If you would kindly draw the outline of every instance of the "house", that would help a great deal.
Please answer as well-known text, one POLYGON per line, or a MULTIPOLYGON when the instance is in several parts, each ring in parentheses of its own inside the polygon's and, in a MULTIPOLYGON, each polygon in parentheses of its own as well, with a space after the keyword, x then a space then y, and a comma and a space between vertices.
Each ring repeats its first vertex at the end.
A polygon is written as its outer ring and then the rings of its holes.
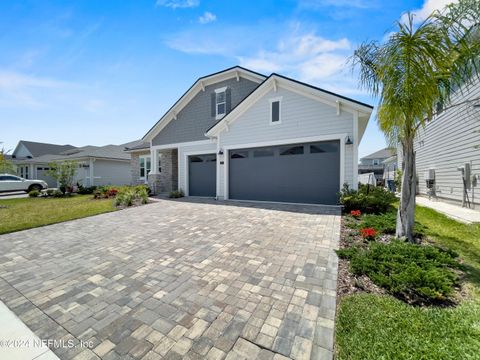
MULTIPOLYGON (((341 95, 330 92, 275 73, 267 76, 236 66, 219 72, 199 78, 143 137, 142 141, 149 145, 151 155, 144 162, 149 162, 148 183, 157 194, 181 188, 187 196, 200 196, 227 199, 304 203, 337 204, 338 193, 345 182, 355 189, 357 185, 358 148, 372 111, 371 106, 341 95)), ((140 151, 146 154, 144 146, 140 151)))
POLYGON ((149 143, 145 142, 141 140, 139 140, 129 144, 129 145, 125 147, 125 151, 131 155, 130 160, 131 182, 132 185, 137 185, 148 184, 148 175, 151 171, 151 156, 150 147, 149 143))
POLYGON ((130 184, 131 180, 130 167, 130 155, 125 153, 124 148, 130 144, 98 146, 93 146, 75 147, 71 145, 60 145, 27 141, 20 141, 12 154, 12 160, 17 169, 17 174, 22 177, 29 179, 38 179, 46 181, 50 187, 57 187, 56 180, 48 176, 49 164, 52 162, 60 162, 70 160, 78 162, 79 166, 76 175, 75 181, 85 186, 97 185, 96 186, 113 184, 118 185, 130 184))
POLYGON ((358 173, 361 174, 374 173, 377 183, 383 181, 384 170, 385 166, 384 161, 390 158, 395 155, 395 149, 389 148, 384 148, 364 157, 360 158, 360 163, 358 167, 358 173))
POLYGON ((473 83, 466 85, 453 96, 450 103, 445 110, 436 115, 424 128, 419 129, 414 145, 416 154, 416 167, 418 179, 418 192, 422 195, 429 195, 443 201, 456 203, 478 208, 480 201, 478 182, 480 174, 480 82, 477 78, 473 83))

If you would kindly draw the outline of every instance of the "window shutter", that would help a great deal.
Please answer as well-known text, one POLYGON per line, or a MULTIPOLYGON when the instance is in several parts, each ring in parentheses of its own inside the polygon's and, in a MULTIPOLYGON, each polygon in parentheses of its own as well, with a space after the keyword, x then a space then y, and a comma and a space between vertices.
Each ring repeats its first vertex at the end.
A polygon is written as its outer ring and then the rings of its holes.
POLYGON ((231 110, 231 89, 229 88, 227 88, 225 92, 226 104, 226 114, 228 114, 231 110))
POLYGON ((216 93, 214 92, 212 93, 211 94, 211 116, 214 117, 216 116, 216 93))

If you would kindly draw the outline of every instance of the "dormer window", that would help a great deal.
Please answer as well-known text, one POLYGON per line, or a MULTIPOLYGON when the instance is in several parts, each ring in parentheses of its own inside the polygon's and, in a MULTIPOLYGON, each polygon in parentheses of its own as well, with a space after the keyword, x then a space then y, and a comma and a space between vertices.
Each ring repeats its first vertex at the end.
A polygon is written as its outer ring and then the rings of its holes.
POLYGON ((226 115, 227 105, 226 93, 227 87, 223 87, 215 90, 215 115, 217 120, 222 118, 226 115))

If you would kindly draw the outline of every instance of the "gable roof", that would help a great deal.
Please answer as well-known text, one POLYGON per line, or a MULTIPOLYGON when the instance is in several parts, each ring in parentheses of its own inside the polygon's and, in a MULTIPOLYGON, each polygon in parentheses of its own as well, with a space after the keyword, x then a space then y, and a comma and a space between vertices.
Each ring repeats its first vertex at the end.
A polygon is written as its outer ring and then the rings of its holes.
POLYGON ((260 85, 225 116, 206 131, 206 136, 211 137, 215 136, 222 130, 222 124, 226 124, 234 120, 239 116, 241 112, 245 110, 249 107, 248 103, 255 100, 255 98, 260 97, 273 86, 274 88, 279 85, 286 85, 308 96, 312 96, 333 106, 342 106, 342 109, 353 111, 357 111, 363 115, 362 118, 363 125, 359 133, 360 138, 363 136, 368 120, 373 109, 373 106, 361 102, 299 81, 273 72, 269 77, 264 80, 260 85))
POLYGON ((46 143, 35 142, 29 141, 20 140, 15 149, 13 155, 21 144, 25 146, 32 155, 34 157, 36 157, 47 154, 59 154, 64 151, 76 148, 71 145, 61 145, 46 143))
POLYGON ((364 159, 379 159, 383 158, 386 159, 391 157, 396 154, 394 153, 396 152, 394 148, 384 148, 366 156, 361 158, 361 160, 364 159))
POLYGON ((243 77, 256 82, 260 83, 265 80, 266 76, 251 70, 239 66, 235 66, 218 72, 198 78, 194 83, 170 108, 144 136, 142 140, 146 142, 151 141, 153 137, 165 127, 171 120, 176 118, 176 116, 189 102, 198 92, 205 89, 205 86, 235 77, 243 77))
POLYGON ((124 146, 124 151, 130 152, 132 151, 136 151, 148 149, 150 148, 150 144, 147 142, 140 140, 136 140, 122 145, 124 146))
POLYGON ((30 163, 46 163, 54 161, 71 160, 76 160, 88 158, 110 159, 117 160, 130 160, 130 155, 124 151, 124 145, 107 145, 105 146, 86 146, 67 150, 59 154, 46 154, 30 159, 16 159, 17 163, 28 161, 30 163))

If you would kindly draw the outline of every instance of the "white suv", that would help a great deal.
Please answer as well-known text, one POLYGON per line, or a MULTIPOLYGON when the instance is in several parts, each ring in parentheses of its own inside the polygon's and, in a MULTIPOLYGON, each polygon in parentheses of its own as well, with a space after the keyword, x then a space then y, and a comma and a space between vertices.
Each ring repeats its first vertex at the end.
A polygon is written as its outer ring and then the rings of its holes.
POLYGON ((0 174, 0 192, 15 191, 22 191, 29 192, 33 190, 41 191, 48 188, 48 184, 42 180, 30 180, 19 177, 14 175, 8 174, 0 174))

